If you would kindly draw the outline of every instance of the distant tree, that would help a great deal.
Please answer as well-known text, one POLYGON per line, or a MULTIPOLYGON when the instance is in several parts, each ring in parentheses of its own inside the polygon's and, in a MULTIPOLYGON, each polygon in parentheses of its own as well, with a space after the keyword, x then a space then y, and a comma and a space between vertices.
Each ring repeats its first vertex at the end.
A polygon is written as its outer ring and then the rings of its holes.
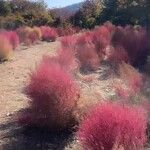
POLYGON ((101 22, 104 22, 108 20, 114 23, 115 24, 125 25, 128 24, 134 24, 132 25, 138 24, 148 26, 149 22, 150 6, 150 1, 148 0, 104 0, 103 3, 104 7, 103 12, 104 13, 100 14, 99 19, 101 22))
POLYGON ((9 14, 10 14, 11 10, 10 6, 8 2, 4 0, 0 0, 0 16, 5 16, 9 14))
POLYGON ((45 25, 51 25, 53 21, 51 14, 50 15, 47 9, 47 5, 46 5, 43 0, 30 1, 28 0, 12 0, 10 4, 14 14, 15 14, 19 13, 24 19, 25 24, 29 26, 31 26, 38 25, 36 26, 45 25))
POLYGON ((86 2, 85 0, 85 4, 84 2, 81 8, 71 19, 74 25, 79 26, 85 28, 92 28, 97 24, 97 20, 99 15, 102 11, 103 7, 102 9, 102 3, 98 0, 87 0, 86 2))
POLYGON ((3 0, 0 0, 0 16, 6 16, 4 17, 0 17, 0 27, 3 28, 13 29, 23 25, 31 26, 35 26, 35 25, 39 26, 44 25, 52 25, 53 21, 53 19, 47 8, 47 6, 44 2, 44 0, 33 0, 35 1, 27 0, 11 0, 7 1, 3 0))
POLYGON ((64 8, 55 8, 57 9, 52 9, 49 11, 54 21, 53 25, 56 27, 65 27, 70 26, 71 22, 70 21, 70 17, 72 16, 72 12, 64 8))
POLYGON ((116 15, 118 11, 118 1, 116 0, 104 0, 103 3, 104 8, 102 14, 99 15, 99 21, 103 22, 108 21, 106 20, 112 21, 113 18, 112 17, 116 15))
POLYGON ((31 11, 34 12, 38 13, 39 12, 43 12, 45 11, 47 7, 43 0, 34 1, 26 0, 11 0, 10 3, 11 8, 13 12, 13 13, 20 12, 20 13, 31 12, 31 11))

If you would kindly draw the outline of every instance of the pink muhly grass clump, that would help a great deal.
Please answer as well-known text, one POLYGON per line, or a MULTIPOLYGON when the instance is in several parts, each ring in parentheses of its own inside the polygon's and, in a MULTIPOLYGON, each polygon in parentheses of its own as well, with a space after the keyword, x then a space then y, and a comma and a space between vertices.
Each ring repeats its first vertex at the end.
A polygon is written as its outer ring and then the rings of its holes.
POLYGON ((110 33, 107 27, 105 26, 101 26, 97 28, 93 31, 96 32, 97 32, 101 35, 99 36, 102 36, 108 40, 110 40, 110 33))
POLYGON ((84 33, 80 36, 77 38, 75 50, 76 52, 76 56, 80 63, 80 67, 82 68, 79 68, 83 71, 92 71, 97 69, 101 60, 98 55, 95 49, 95 45, 92 43, 92 39, 93 33, 91 32, 88 32, 84 33))
POLYGON ((106 103, 102 104, 99 104, 101 105, 95 107, 91 113, 81 124, 77 133, 77 136, 82 145, 84 149, 97 150, 111 150, 114 148, 118 149, 122 147, 125 150, 141 150, 146 140, 146 117, 144 111, 141 109, 134 107, 125 106, 121 106, 116 104, 106 103))
POLYGON ((81 69, 90 70, 96 70, 98 67, 104 56, 105 50, 108 45, 109 45, 110 41, 110 33, 108 29, 106 27, 102 26, 100 27, 98 27, 93 31, 92 32, 90 31, 83 33, 77 40, 76 45, 77 53, 77 57, 79 60, 81 64, 81 69))
POLYGON ((55 29, 53 28, 51 28, 47 26, 42 26, 40 27, 42 35, 42 39, 45 41, 49 41, 47 42, 51 41, 52 41, 52 42, 56 40, 57 36, 57 33, 55 29))
POLYGON ((134 89, 131 89, 127 86, 123 85, 123 83, 119 84, 118 82, 118 84, 114 84, 114 87, 117 99, 119 99, 118 103, 123 104, 123 105, 126 104, 137 104, 138 100, 137 101, 136 96, 137 94, 132 90, 134 89))
POLYGON ((92 41, 93 32, 86 32, 84 33, 80 36, 78 37, 77 42, 77 46, 82 46, 88 44, 93 44, 92 41))
POLYGON ((57 33, 57 34, 59 37, 64 36, 64 29, 62 28, 58 28, 56 29, 57 33))
POLYGON ((129 88, 131 93, 134 94, 140 92, 141 89, 143 84, 143 79, 141 74, 134 68, 130 65, 125 63, 120 63, 119 65, 118 72, 120 76, 121 80, 122 79, 127 83, 128 87, 129 88))
POLYGON ((9 31, 9 33, 8 31, 6 35, 14 50, 15 49, 19 46, 20 41, 19 43, 19 37, 15 31, 9 31))
POLYGON ((120 46, 124 48, 126 51, 129 57, 130 63, 135 66, 143 65, 146 61, 146 59, 148 55, 150 52, 150 45, 148 41, 149 41, 150 37, 147 32, 146 30, 142 29, 139 30, 135 29, 131 26, 127 26, 126 28, 118 27, 116 29, 112 37, 111 42, 114 47, 120 46))
POLYGON ((61 48, 58 52, 58 56, 57 57, 58 61, 62 67, 63 66, 66 70, 71 71, 75 71, 78 67, 78 65, 77 60, 75 54, 76 56, 76 39, 78 39, 74 36, 64 36, 63 38, 62 36, 61 43, 61 48))
POLYGON ((34 44, 35 42, 39 40, 38 36, 34 30, 32 29, 33 30, 29 33, 28 38, 30 42, 30 44, 34 44))
POLYGON ((123 86, 122 88, 120 84, 119 86, 117 85, 116 84, 115 88, 117 95, 118 96, 124 100, 121 102, 125 103, 123 102, 128 102, 128 101, 130 97, 130 93, 128 89, 124 89, 123 86))
POLYGON ((23 43, 27 45, 31 45, 32 43, 32 41, 30 40, 32 40, 30 36, 31 36, 32 32, 33 31, 31 27, 24 26, 26 27, 21 27, 16 30, 17 33, 19 37, 20 43, 23 43))
POLYGON ((135 33, 134 29, 130 28, 125 28, 124 31, 125 29, 124 34, 124 38, 123 43, 122 43, 124 48, 125 48, 128 53, 129 57, 130 55, 130 60, 131 64, 134 64, 135 61, 138 56, 139 48, 139 43, 137 42, 140 42, 135 34, 135 33))
POLYGON ((38 67, 35 72, 31 72, 30 79, 29 83, 25 89, 25 92, 30 99, 31 99, 30 104, 30 110, 32 110, 28 113, 24 113, 22 117, 19 120, 20 123, 30 125, 28 126, 47 127, 52 130, 59 130, 64 129, 71 126, 74 122, 74 117, 73 112, 76 106, 77 101, 79 92, 78 88, 72 78, 70 74, 66 73, 60 66, 60 65, 51 61, 51 63, 46 61, 42 61, 42 62, 38 67))
POLYGON ((133 92, 135 93, 139 93, 141 90, 143 84, 143 80, 141 75, 139 74, 135 75, 132 75, 134 76, 130 78, 128 84, 129 82, 129 88, 132 89, 133 92))
POLYGON ((74 36, 65 36, 61 38, 61 47, 64 48, 69 48, 75 50, 75 47, 77 38, 74 36))
POLYGON ((9 40, 6 35, 5 36, 2 32, 2 35, 0 32, 0 61, 8 60, 10 53, 13 49, 11 44, 9 40))
POLYGON ((34 32, 37 38, 37 40, 41 40, 42 35, 40 27, 34 26, 33 28, 33 32, 34 32))
POLYGON ((25 44, 28 45, 34 44, 36 41, 40 40, 40 35, 41 37, 40 33, 41 35, 40 29, 36 27, 30 28, 32 27, 21 27, 16 30, 16 31, 19 36, 20 42, 25 44))
POLYGON ((12 48, 15 49, 18 47, 20 42, 19 41, 19 37, 15 31, 1 31, 0 34, 6 37, 11 45, 12 45, 12 48))
POLYGON ((110 22, 108 21, 104 23, 104 26, 108 29, 111 34, 115 31, 115 25, 114 25, 110 22))
POLYGON ((94 30, 93 34, 92 41, 95 45, 97 51, 100 57, 102 55, 103 51, 110 43, 111 35, 108 29, 104 26, 100 26, 100 27, 94 30))
POLYGON ((51 64, 52 62, 57 64, 67 72, 72 73, 76 73, 74 72, 78 69, 78 65, 79 65, 77 60, 75 56, 75 53, 69 49, 67 48, 65 49, 59 49, 56 56, 52 57, 48 56, 44 56, 43 61, 51 64))
POLYGON ((57 36, 57 31, 56 33, 55 29, 51 29, 50 33, 49 34, 49 39, 53 42, 56 40, 57 36))
POLYGON ((67 71, 76 72, 74 71, 78 69, 78 65, 79 65, 77 60, 75 56, 75 51, 74 51, 70 49, 66 48, 64 49, 60 49, 58 52, 58 56, 57 56, 59 64, 67 71))
POLYGON ((127 53, 125 49, 122 47, 118 47, 120 46, 113 48, 115 47, 108 46, 105 50, 105 60, 109 60, 110 61, 119 63, 120 62, 124 61, 125 62, 129 62, 129 58, 127 53))
POLYGON ((92 71, 97 69, 99 65, 100 61, 99 57, 98 56, 96 51, 95 50, 95 46, 92 44, 87 44, 83 46, 77 48, 77 54, 76 54, 79 61, 80 61, 81 69, 81 70, 88 71, 92 71))
POLYGON ((134 65, 139 64, 141 65, 142 63, 142 65, 145 64, 147 59, 150 54, 150 42, 149 44, 150 38, 150 34, 146 30, 142 28, 140 31, 135 31, 135 35, 137 40, 138 49, 136 55, 137 55, 135 59, 134 60, 134 65))
POLYGON ((119 27, 116 27, 111 39, 111 43, 114 47, 118 46, 122 46, 124 44, 122 44, 124 40, 124 33, 125 35, 124 30, 122 27, 118 26, 119 27))

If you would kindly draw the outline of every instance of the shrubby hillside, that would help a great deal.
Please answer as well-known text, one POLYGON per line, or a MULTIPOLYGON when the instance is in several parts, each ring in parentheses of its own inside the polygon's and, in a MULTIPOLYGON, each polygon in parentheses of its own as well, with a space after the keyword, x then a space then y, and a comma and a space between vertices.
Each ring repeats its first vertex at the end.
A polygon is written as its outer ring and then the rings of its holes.
POLYGON ((87 0, 82 3, 78 3, 73 5, 62 8, 57 8, 49 9, 43 1, 39 0, 35 1, 25 0, 14 0, 8 1, 0 0, 0 27, 2 28, 13 29, 25 25, 30 26, 34 26, 34 25, 38 26, 45 25, 54 26, 56 27, 77 26, 81 28, 92 28, 109 20, 116 25, 123 25, 123 26, 128 24, 145 26, 149 29, 150 19, 150 2, 147 0, 129 0, 131 1, 123 0, 103 0, 105 1, 97 0, 87 0))

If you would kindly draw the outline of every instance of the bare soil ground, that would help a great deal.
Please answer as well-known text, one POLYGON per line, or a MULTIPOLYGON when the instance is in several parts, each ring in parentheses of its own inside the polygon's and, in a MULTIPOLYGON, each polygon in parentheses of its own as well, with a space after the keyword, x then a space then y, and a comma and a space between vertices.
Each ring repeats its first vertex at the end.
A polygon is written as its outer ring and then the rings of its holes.
POLYGON ((42 42, 38 44, 31 46, 28 48, 24 46, 22 46, 15 51, 13 53, 10 60, 1 64, 0 65, 0 121, 5 120, 5 117, 10 115, 19 109, 25 107, 26 97, 22 94, 22 90, 26 83, 28 75, 30 71, 30 70, 34 69, 35 65, 39 62, 43 55, 50 55, 54 54, 59 44, 58 42, 50 43, 42 42))
MULTIPOLYGON (((69 132, 53 134, 46 130, 26 129, 22 127, 18 126, 14 118, 15 114, 19 111, 27 107, 28 103, 28 99, 22 92, 23 88, 27 83, 29 71, 34 69, 36 64, 40 61, 43 55, 55 55, 56 50, 59 46, 59 42, 57 41, 52 43, 43 42, 39 42, 39 44, 34 45, 30 47, 20 46, 13 54, 10 60, 7 62, 0 64, 0 150, 63 150, 66 145, 71 141, 73 136, 69 132)), ((110 78, 109 76, 113 74, 113 69, 108 66, 103 64, 100 69, 96 72, 89 75, 84 75, 78 74, 76 77, 81 89, 81 98, 79 102, 79 108, 81 112, 90 106, 96 104, 100 100, 104 99, 108 99, 115 94, 111 86, 116 82, 122 82, 117 77, 110 78)), ((73 150, 79 150, 77 147, 73 150)))
MULTIPOLYGON (((21 46, 13 53, 10 60, 1 64, 0 65, 0 150, 6 149, 7 150, 27 150, 34 149, 35 146, 40 147, 40 145, 32 140, 30 137, 28 138, 22 136, 24 131, 21 131, 12 118, 18 111, 27 106, 27 98, 22 92, 24 86, 26 85, 28 76, 30 70, 34 69, 35 65, 41 60, 43 55, 54 55, 57 48, 58 48, 59 44, 58 42, 48 43, 44 42, 40 42, 40 43, 29 47, 21 46)), ((31 133, 27 133, 28 135, 33 134, 31 133)), ((34 137, 38 138, 35 134, 34 137)))

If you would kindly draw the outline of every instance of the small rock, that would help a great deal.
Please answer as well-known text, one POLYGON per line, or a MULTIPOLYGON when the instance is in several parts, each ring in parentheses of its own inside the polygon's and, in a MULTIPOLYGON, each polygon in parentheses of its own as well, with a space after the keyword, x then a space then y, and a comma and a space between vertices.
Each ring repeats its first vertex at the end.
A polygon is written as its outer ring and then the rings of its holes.
POLYGON ((13 114, 9 112, 5 115, 8 117, 12 115, 13 114))
POLYGON ((7 113, 6 115, 7 117, 10 116, 10 113, 7 113))

